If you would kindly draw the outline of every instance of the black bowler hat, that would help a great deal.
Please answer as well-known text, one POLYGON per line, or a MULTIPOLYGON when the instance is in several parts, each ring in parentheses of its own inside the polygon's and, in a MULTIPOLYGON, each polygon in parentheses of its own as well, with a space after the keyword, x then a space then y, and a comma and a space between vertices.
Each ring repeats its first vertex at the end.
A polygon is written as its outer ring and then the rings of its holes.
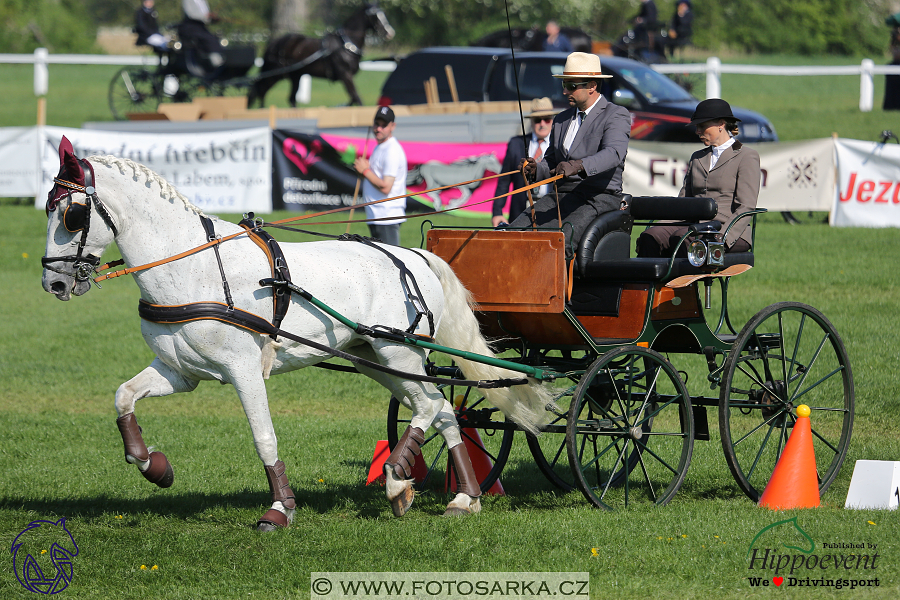
POLYGON ((729 104, 725 100, 715 98, 701 101, 697 106, 689 124, 691 126, 695 126, 701 123, 719 119, 724 119, 730 121, 741 122, 733 114, 729 104))
POLYGON ((386 106, 383 106, 378 109, 374 118, 375 122, 379 120, 383 121, 387 124, 394 122, 395 118, 394 113, 390 107, 386 106))

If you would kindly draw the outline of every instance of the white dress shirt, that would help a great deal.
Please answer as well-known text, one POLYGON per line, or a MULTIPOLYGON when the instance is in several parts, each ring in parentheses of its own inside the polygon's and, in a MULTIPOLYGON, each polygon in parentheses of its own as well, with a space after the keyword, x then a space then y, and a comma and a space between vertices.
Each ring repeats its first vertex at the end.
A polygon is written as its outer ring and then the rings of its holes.
POLYGON ((718 161, 722 153, 728 148, 732 146, 736 139, 732 136, 725 142, 719 146, 713 147, 711 156, 710 165, 709 169, 712 170, 718 161))

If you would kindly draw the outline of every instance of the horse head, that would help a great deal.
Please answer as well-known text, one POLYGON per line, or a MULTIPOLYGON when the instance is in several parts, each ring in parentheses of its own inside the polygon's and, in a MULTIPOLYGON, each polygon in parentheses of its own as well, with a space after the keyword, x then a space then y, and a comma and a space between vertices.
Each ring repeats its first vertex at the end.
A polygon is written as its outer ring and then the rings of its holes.
POLYGON ((381 8, 374 4, 365 4, 364 8, 365 14, 368 19, 367 28, 371 29, 387 40, 393 39, 395 31, 387 19, 381 8))
POLYGON ((43 270, 42 283, 45 290, 64 302, 70 299, 70 293, 80 297, 90 289, 92 274, 100 262, 100 256, 118 232, 112 217, 96 193, 93 167, 88 161, 76 157, 71 141, 63 137, 59 147, 60 169, 56 177, 45 207, 48 218, 48 229, 45 255, 42 259, 43 270), (99 215, 101 219, 92 219, 92 213, 99 215))

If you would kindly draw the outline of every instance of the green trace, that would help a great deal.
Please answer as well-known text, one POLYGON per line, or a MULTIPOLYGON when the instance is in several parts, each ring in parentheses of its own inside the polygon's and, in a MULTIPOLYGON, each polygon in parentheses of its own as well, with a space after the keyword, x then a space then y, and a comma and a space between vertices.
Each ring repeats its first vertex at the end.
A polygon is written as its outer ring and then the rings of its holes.
MULTIPOLYGON (((312 571, 587 571, 594 598, 769 598, 786 590, 749 587, 748 577, 768 575, 748 568, 747 549, 765 527, 794 516, 824 556, 823 543, 876 543, 880 559, 876 572, 825 572, 817 576, 879 577, 879 587, 860 591, 789 588, 789 598, 900 598, 900 529, 895 512, 842 509, 856 459, 896 460, 900 455, 896 366, 900 361, 895 318, 900 281, 895 268, 900 236, 895 229, 838 229, 819 224, 788 225, 775 213, 760 218, 756 267, 731 282, 732 321, 738 328, 768 304, 793 299, 823 311, 844 340, 852 365, 856 389, 856 417, 848 458, 819 509, 782 513, 759 509, 741 492, 725 464, 714 408, 708 408, 711 440, 697 441, 685 483, 667 506, 638 503, 612 513, 589 508, 581 492, 559 492, 538 469, 521 432, 515 434, 509 460, 500 478, 506 496, 484 496, 482 514, 465 520, 440 518, 447 501, 439 486, 419 495, 406 517, 394 518, 380 485, 364 486, 375 443, 386 438, 389 393, 366 377, 309 368, 266 381, 282 461, 299 500, 293 526, 269 536, 251 531, 270 497, 241 406, 232 388, 204 381, 193 393, 140 400, 136 409, 147 443, 168 455, 175 471, 175 485, 163 491, 148 483, 123 459, 113 403, 116 389, 154 359, 141 337, 137 289, 131 278, 121 277, 64 304, 42 290, 40 280, 46 233, 45 213, 26 206, 0 206, 0 479, 0 530, 7 546, 30 521, 64 518, 79 548, 72 583, 59 597, 82 599, 306 598, 312 571)), ((689 393, 710 396, 704 356, 668 355, 675 368, 685 374, 689 393)), ((0 571, 0 598, 32 598, 17 581, 9 559, 0 571)), ((754 543, 787 554, 782 544, 798 545, 798 538, 769 539, 772 529, 754 543)), ((419 229, 412 221, 400 229, 405 246, 419 246, 419 229)), ((562 434, 541 436, 549 461, 554 461, 562 434)), ((276 231, 279 241, 307 241, 309 236, 276 231)), ((440 225, 465 225, 472 221, 444 217, 440 225)), ((677 431, 677 420, 654 429, 659 432, 677 431)), ((556 470, 569 471, 564 447, 556 470)), ((297 278, 297 284, 315 294, 314 283, 297 278)), ((366 234, 365 224, 355 223, 350 232, 366 234)), ((329 233, 344 233, 343 224, 324 228, 329 233)), ((103 260, 119 258, 113 247, 103 260)), ((496 441, 482 432, 485 445, 496 441)))

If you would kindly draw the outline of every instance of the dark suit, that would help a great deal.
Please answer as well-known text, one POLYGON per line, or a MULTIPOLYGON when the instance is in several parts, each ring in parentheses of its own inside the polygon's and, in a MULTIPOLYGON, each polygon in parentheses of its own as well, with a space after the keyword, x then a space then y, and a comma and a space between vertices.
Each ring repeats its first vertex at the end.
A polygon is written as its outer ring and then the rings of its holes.
MULTIPOLYGON (((516 171, 515 173, 498 178, 495 197, 510 191, 510 183, 514 189, 520 189, 526 185, 523 177, 519 168, 526 155, 526 147, 521 134, 511 138, 508 143, 502 167, 502 172, 516 171)), ((515 220, 517 216, 524 212, 528 205, 527 192, 520 192, 510 196, 495 199, 493 203, 492 216, 502 216, 508 198, 510 207, 509 212, 509 222, 515 220)), ((538 187, 532 190, 532 198, 537 200, 538 187)), ((534 137, 533 133, 527 137, 530 144, 534 137)))
MULTIPOLYGON (((550 177, 550 171, 563 161, 582 160, 584 170, 573 176, 556 182, 559 195, 559 210, 552 185, 549 193, 535 204, 537 226, 558 229, 557 210, 561 213, 564 224, 569 223, 571 227, 563 227, 570 245, 578 242, 587 226, 600 214, 621 208, 622 176, 631 128, 631 115, 625 108, 609 102, 601 96, 587 115, 567 152, 564 148, 565 134, 576 118, 577 109, 572 107, 557 115, 552 124, 549 147, 537 165, 536 178, 542 180, 550 177)), ((524 213, 509 225, 523 228, 531 226, 530 213, 524 213)))
MULTIPOLYGON (((724 150, 714 167, 710 170, 712 147, 707 147, 693 154, 687 168, 682 188, 679 193, 679 197, 707 197, 716 200, 718 211, 715 220, 723 224, 721 232, 725 231, 737 215, 756 208, 760 186, 760 159, 757 152, 735 140, 732 146, 724 150)), ((669 226, 652 226, 640 235, 637 252, 641 256, 656 256, 655 249, 643 241, 648 236, 657 242, 663 256, 671 254, 671 246, 687 232, 687 227, 669 226)), ((736 223, 728 233, 725 242, 727 251, 745 251, 750 248, 752 231, 749 218, 744 218, 736 223)))

